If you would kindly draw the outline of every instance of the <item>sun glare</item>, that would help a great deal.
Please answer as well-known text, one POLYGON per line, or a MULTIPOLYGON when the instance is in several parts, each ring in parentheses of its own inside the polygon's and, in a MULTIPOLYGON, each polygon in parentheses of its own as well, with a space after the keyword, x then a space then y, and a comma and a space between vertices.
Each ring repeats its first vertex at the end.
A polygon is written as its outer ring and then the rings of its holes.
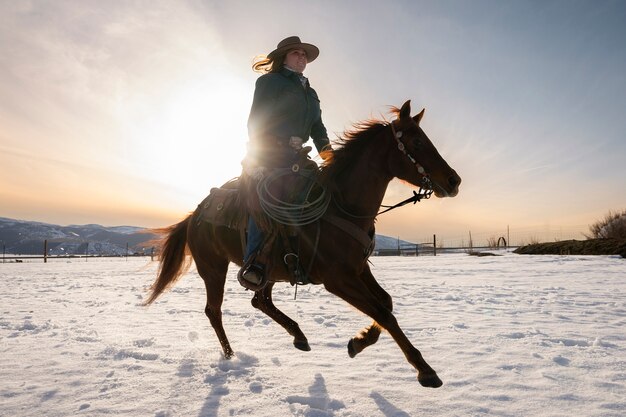
MULTIPOLYGON (((251 87, 246 85, 242 80, 232 77, 216 76, 196 81, 180 87, 164 102, 156 105, 156 111, 140 123, 134 125, 130 147, 132 156, 136 164, 137 174, 156 182, 169 185, 181 190, 183 194, 195 197, 206 195, 211 187, 218 186, 229 179, 239 175, 241 168, 240 162, 244 156, 247 139, 246 123, 251 101, 251 87)), ((198 202, 187 202, 193 204, 198 202)))

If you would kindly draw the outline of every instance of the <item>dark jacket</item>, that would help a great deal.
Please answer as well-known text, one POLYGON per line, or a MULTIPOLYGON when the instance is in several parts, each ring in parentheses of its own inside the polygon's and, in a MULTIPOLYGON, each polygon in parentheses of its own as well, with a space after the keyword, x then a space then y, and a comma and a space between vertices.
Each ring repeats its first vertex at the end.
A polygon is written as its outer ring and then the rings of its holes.
POLYGON ((295 136, 301 137, 306 143, 310 136, 319 152, 329 143, 327 132, 321 117, 320 101, 315 90, 311 88, 307 80, 304 88, 297 73, 284 68, 279 72, 264 74, 257 79, 252 106, 248 121, 248 131, 251 144, 263 147, 287 145, 290 137, 295 136))

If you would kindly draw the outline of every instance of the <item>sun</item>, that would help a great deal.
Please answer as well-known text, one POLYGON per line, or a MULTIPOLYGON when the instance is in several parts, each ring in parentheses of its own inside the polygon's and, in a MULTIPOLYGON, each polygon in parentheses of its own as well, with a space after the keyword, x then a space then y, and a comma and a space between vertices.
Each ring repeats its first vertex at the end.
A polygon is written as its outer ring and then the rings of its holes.
POLYGON ((165 99, 156 106, 156 111, 134 127, 130 148, 137 162, 138 174, 156 182, 179 189, 182 193, 193 198, 206 195, 211 187, 215 187, 234 177, 238 176, 241 170, 241 161, 245 155, 247 136, 247 119, 252 99, 252 87, 242 80, 233 76, 213 76, 202 79, 190 81, 178 87, 165 99))

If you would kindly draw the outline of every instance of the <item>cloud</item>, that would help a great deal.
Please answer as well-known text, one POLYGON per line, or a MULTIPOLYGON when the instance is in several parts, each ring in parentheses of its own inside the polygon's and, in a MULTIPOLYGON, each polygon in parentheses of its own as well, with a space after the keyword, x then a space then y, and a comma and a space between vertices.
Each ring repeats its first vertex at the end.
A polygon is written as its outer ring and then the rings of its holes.
MULTIPOLYGON (((498 218, 575 218, 574 213, 592 213, 601 206, 614 207, 624 203, 622 179, 626 176, 623 109, 626 105, 626 52, 623 48, 625 7, 615 2, 600 5, 551 3, 530 8, 523 4, 475 1, 467 5, 442 2, 290 2, 131 1, 114 2, 86 1, 0 2, 0 170, 20 182, 22 190, 13 189, 11 205, 29 193, 21 208, 35 201, 39 183, 85 197, 107 195, 147 203, 159 208, 193 206, 207 189, 218 184, 231 168, 237 170, 245 139, 245 122, 256 75, 249 69, 253 55, 269 52, 280 39, 294 34, 321 47, 321 56, 307 71, 321 98, 328 131, 338 131, 411 98, 414 108, 427 107, 424 129, 447 160, 464 179, 458 198, 419 208, 429 216, 418 225, 482 222, 498 218), (159 187, 181 199, 176 202, 153 200, 159 187), (120 193, 113 184, 135 183, 130 193, 120 193), (280 24, 269 24, 281 15, 280 24)), ((385 202, 406 198, 408 188, 392 183, 385 202)))

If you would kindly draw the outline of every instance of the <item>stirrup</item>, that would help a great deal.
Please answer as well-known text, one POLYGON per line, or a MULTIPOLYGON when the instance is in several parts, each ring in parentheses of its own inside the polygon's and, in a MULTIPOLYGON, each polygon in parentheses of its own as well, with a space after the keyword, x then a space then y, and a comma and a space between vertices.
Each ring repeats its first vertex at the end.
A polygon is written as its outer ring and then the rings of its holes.
POLYGON ((295 258, 295 261, 294 261, 296 264, 299 263, 299 258, 298 254, 291 252, 287 253, 283 256, 283 262, 287 265, 289 265, 289 257, 291 256, 295 258))
POLYGON ((305 273, 302 268, 299 261, 299 255, 290 251, 283 256, 283 260, 288 270, 290 277, 292 278, 291 285, 300 284, 308 284, 309 282, 308 278, 305 275, 305 273), (289 259, 293 257, 295 259, 289 259))
POLYGON ((268 281, 263 267, 257 264, 251 263, 249 265, 245 265, 238 271, 237 278, 240 284, 245 288, 256 292, 262 289, 267 285, 268 281), (260 282, 256 283, 246 280, 243 276, 250 272, 254 272, 260 278, 260 282))

